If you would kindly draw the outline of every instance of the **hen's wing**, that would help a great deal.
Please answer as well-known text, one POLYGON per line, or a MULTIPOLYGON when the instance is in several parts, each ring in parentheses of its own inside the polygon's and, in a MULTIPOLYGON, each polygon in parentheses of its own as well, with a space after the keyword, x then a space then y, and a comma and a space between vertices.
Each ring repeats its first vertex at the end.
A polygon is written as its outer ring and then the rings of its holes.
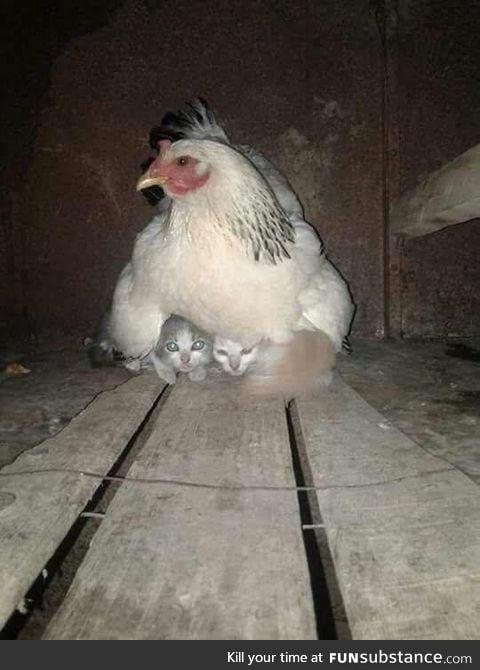
POLYGON ((114 345, 128 358, 143 358, 153 350, 159 338, 161 326, 169 315, 161 312, 153 292, 149 290, 150 256, 153 244, 161 233, 168 214, 164 213, 155 218, 136 238, 132 259, 124 268, 117 283, 114 293, 110 321, 110 332, 114 345))
POLYGON ((302 315, 297 325, 297 329, 315 329, 320 330, 327 334, 333 342, 337 352, 342 349, 344 338, 348 335, 355 310, 349 289, 345 281, 326 257, 317 272, 312 275, 307 287, 299 293, 299 299, 302 309, 302 315))
POLYGON ((301 204, 285 176, 262 154, 248 145, 238 145, 234 147, 253 163, 257 169, 268 182, 283 210, 292 221, 292 224, 296 220, 302 221, 304 216, 301 204))
POLYGON ((325 256, 323 243, 317 232, 304 218, 302 206, 287 179, 261 154, 248 146, 239 146, 238 149, 254 164, 271 186, 282 208, 288 216, 295 230, 295 254, 300 270, 309 277, 306 287, 299 293, 299 299, 302 309, 302 315, 297 324, 297 329, 320 330, 327 334, 334 344, 336 352, 342 349, 344 339, 349 331, 354 312, 354 306, 347 284, 341 275, 325 256))

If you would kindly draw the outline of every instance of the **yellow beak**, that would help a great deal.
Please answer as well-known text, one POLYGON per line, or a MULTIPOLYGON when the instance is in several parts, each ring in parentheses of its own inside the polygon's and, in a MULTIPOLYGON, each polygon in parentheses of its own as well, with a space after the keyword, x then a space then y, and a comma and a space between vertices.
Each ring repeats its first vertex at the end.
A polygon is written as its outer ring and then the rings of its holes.
POLYGON ((137 182, 136 187, 136 191, 140 191, 152 186, 157 185, 162 186, 166 181, 166 179, 160 176, 155 174, 150 174, 148 170, 147 172, 142 175, 137 182))

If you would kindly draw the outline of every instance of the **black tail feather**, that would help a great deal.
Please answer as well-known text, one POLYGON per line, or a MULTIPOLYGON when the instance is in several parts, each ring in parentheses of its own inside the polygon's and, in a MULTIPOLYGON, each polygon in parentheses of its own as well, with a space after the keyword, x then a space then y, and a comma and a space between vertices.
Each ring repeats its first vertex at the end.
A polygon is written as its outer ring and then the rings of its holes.
POLYGON ((217 123, 214 115, 205 99, 197 97, 180 109, 174 112, 170 111, 165 114, 162 119, 160 125, 153 128, 150 133, 150 144, 152 148, 157 149, 159 140, 167 139, 173 142, 183 139, 204 139, 208 138, 227 141, 227 138, 223 130, 217 123))

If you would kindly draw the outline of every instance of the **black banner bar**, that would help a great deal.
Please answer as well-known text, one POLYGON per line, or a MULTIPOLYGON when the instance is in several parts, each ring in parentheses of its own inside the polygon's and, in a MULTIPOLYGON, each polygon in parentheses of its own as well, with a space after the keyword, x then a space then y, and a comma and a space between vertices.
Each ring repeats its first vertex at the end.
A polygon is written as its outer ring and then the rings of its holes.
POLYGON ((423 668, 468 666, 478 667, 480 660, 480 642, 471 640, 461 641, 253 641, 153 641, 139 653, 138 645, 123 642, 119 645, 91 641, 86 644, 76 644, 74 652, 68 642, 38 642, 4 641, 0 647, 0 652, 4 668, 9 661, 17 667, 22 660, 37 665, 41 662, 49 663, 49 669, 57 664, 63 668, 74 660, 76 664, 93 661, 96 666, 101 662, 136 668, 143 667, 168 670, 180 668, 214 670, 268 670, 272 668, 287 670, 351 667, 368 668, 396 667, 423 668))

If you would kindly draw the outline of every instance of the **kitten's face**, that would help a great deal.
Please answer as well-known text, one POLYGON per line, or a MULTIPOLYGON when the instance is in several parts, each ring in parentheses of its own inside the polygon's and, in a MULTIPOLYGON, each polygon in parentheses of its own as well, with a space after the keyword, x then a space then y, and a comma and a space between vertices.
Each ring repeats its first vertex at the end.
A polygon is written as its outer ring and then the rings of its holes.
POLYGON ((212 344, 210 339, 189 322, 178 317, 173 317, 167 321, 162 330, 159 344, 157 348, 157 354, 161 357, 162 361, 170 365, 176 370, 187 374, 201 365, 206 365, 211 359, 212 344))
POLYGON ((221 337, 216 337, 214 341, 213 354, 216 361, 220 363, 224 371, 231 375, 236 376, 243 375, 256 360, 258 351, 258 347, 247 348, 243 348, 240 343, 221 337))

